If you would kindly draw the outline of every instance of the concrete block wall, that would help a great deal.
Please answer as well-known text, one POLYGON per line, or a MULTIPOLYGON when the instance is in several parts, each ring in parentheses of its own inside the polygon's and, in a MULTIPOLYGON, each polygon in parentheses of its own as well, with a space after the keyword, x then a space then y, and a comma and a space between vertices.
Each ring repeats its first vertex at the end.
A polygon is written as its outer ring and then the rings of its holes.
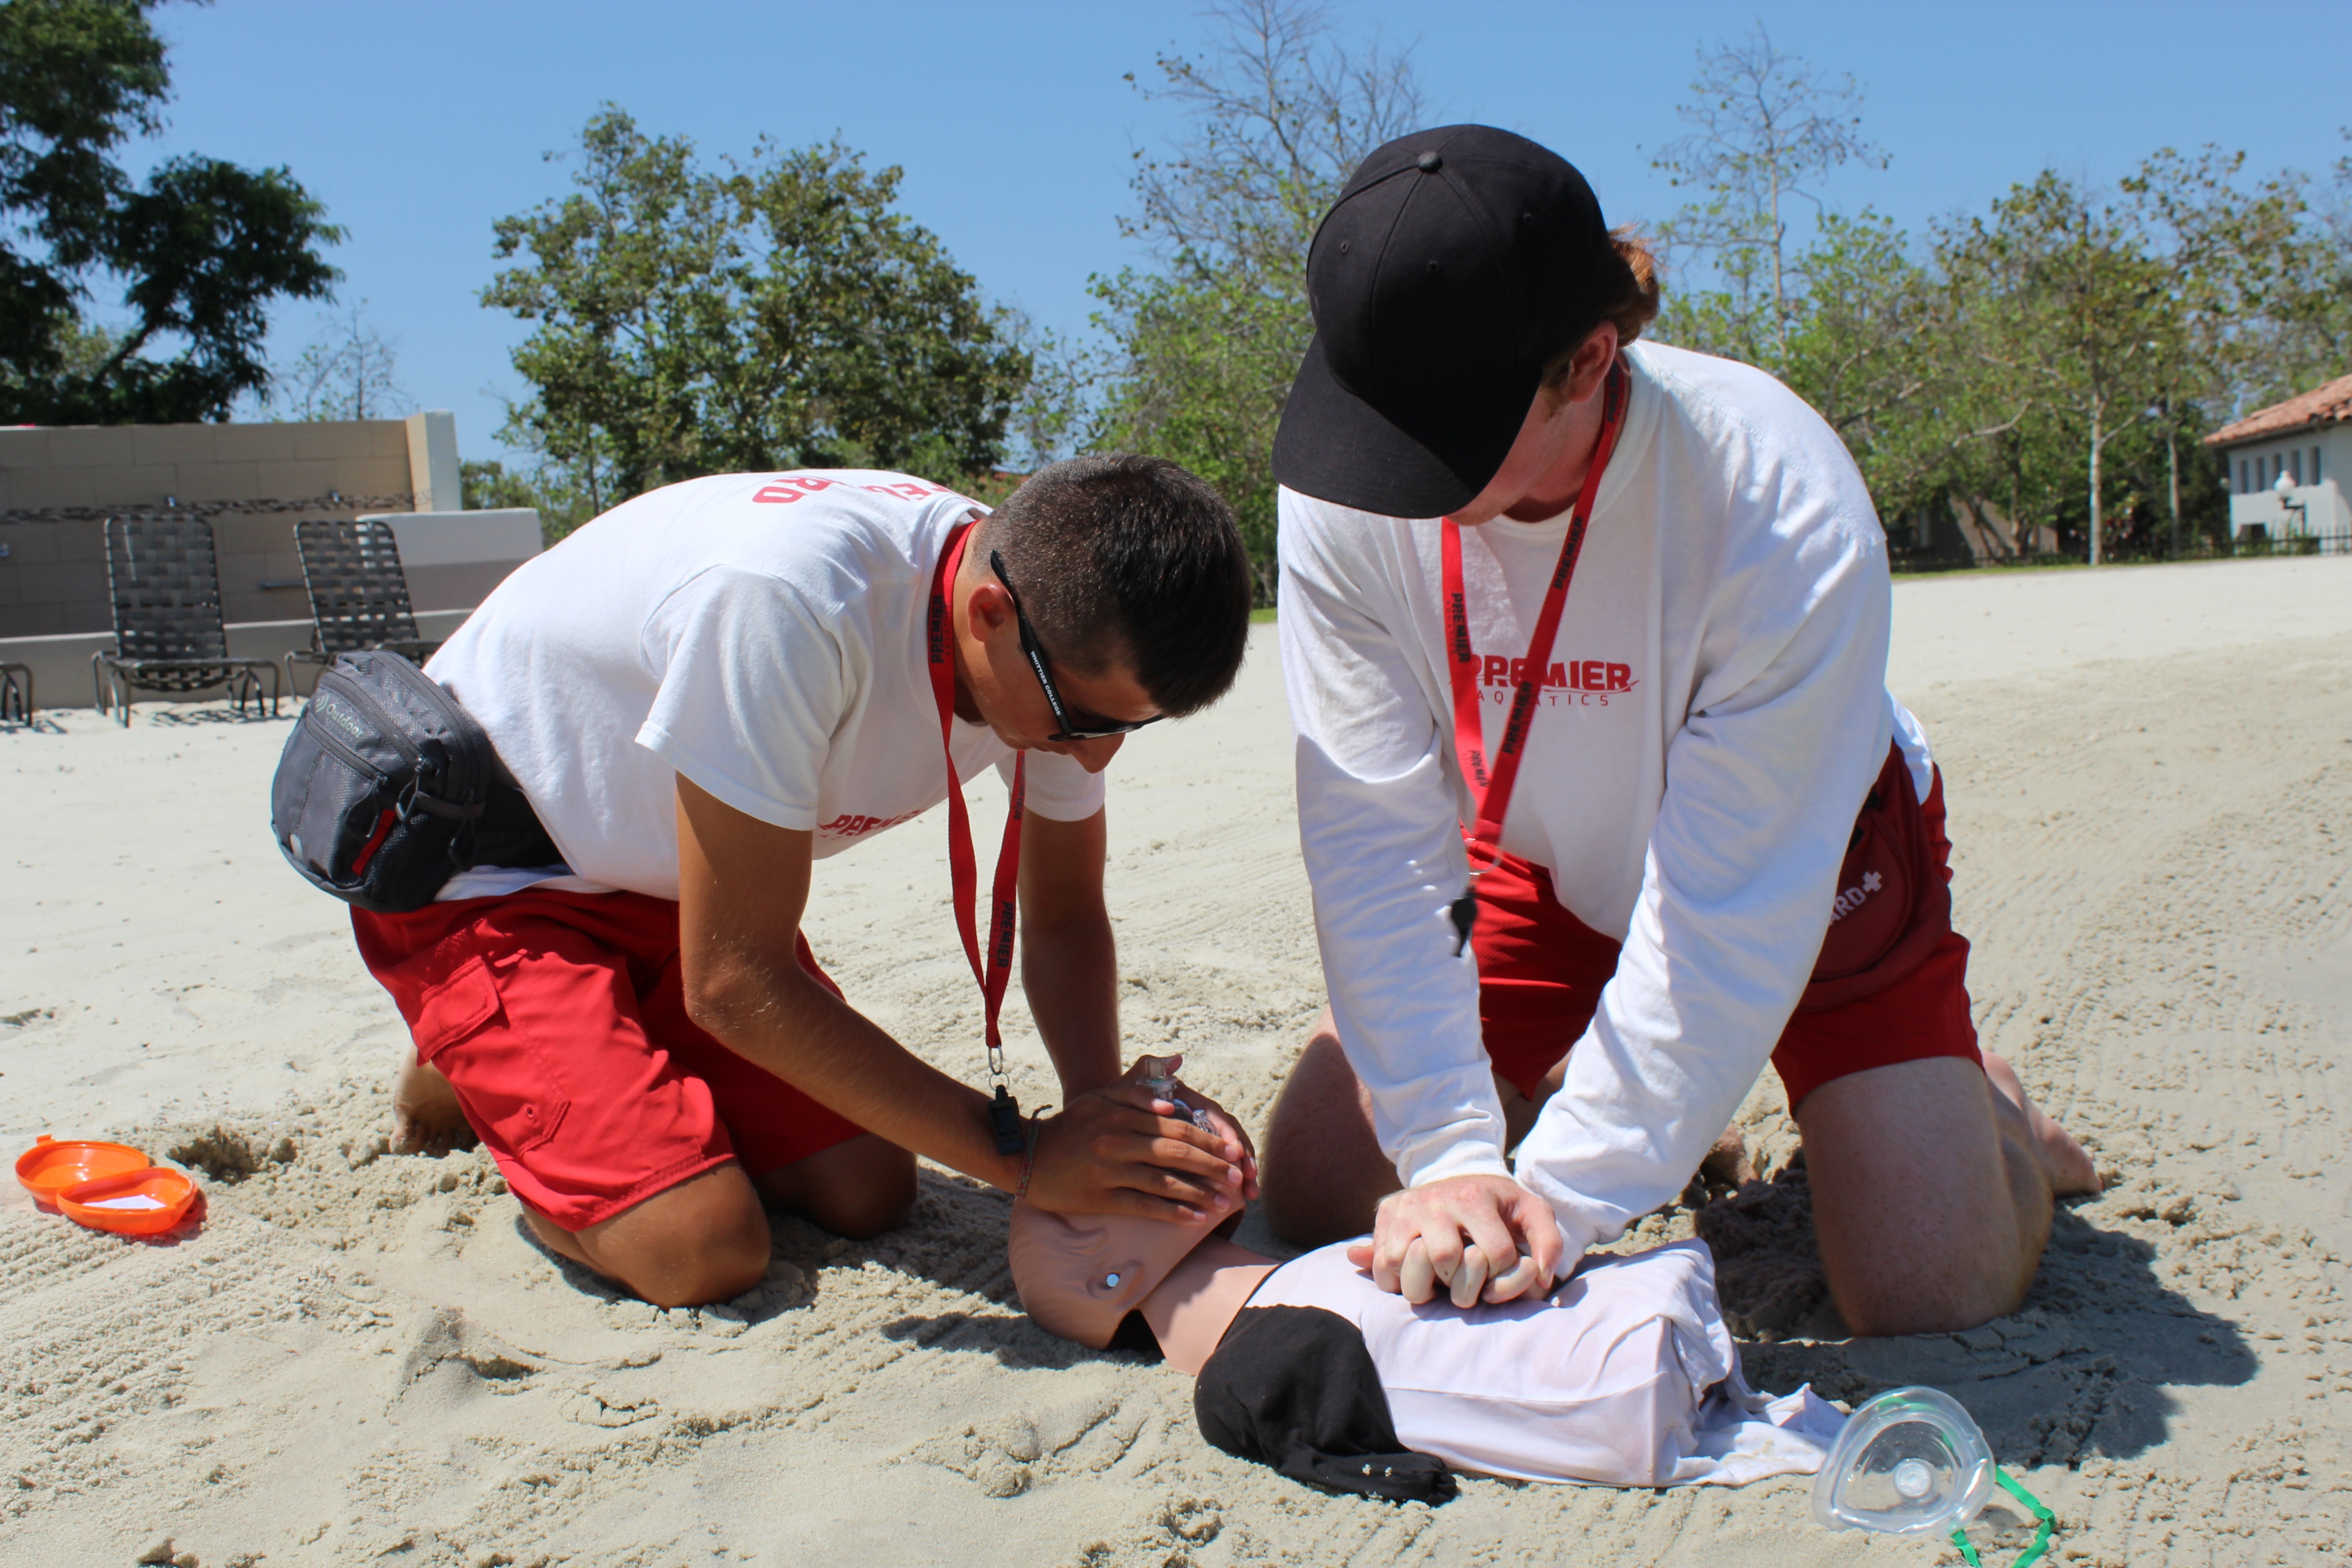
POLYGON ((89 623, 94 615, 103 621, 108 613, 103 538, 99 529, 87 523, 26 522, 0 525, 0 544, 8 553, 0 559, 0 636, 23 637, 61 634, 89 623))
POLYGON ((464 509, 461 473, 453 414, 448 411, 424 411, 409 416, 405 423, 411 487, 415 511, 457 511, 464 509))
POLYGON ((525 510, 462 511, 454 419, 433 410, 401 420, 268 424, 0 429, 0 656, 40 669, 43 701, 87 702, 89 653, 112 645, 103 520, 128 511, 178 510, 204 517, 214 528, 224 613, 233 648, 268 658, 310 644, 309 604, 292 531, 298 520, 382 516, 393 523, 425 636, 446 636, 514 566, 540 551, 538 515, 525 510))
POLYGON ((471 511, 425 511, 377 514, 394 529, 413 605, 420 612, 477 607, 518 564, 541 552, 541 543, 539 516, 534 509, 493 509, 471 511))
POLYGON ((60 427, 0 430, 0 514, 74 509, 163 508, 168 504, 323 498, 331 492, 385 500, 412 493, 408 426, 403 420, 339 422, 60 427))
POLYGON ((345 517, 411 504, 410 426, 403 420, 66 427, 0 430, 0 639, 110 630, 102 519, 110 512, 181 508, 208 517, 215 531, 226 618, 233 623, 308 614, 289 527, 299 516, 345 517))

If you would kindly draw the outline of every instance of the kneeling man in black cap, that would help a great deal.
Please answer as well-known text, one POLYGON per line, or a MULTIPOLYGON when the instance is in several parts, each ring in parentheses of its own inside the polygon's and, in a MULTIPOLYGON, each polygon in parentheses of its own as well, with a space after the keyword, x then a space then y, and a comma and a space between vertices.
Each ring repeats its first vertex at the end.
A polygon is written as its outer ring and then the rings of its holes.
POLYGON ((1418 1300, 1452 1283, 1466 1247, 1525 1260, 1486 1286, 1489 1300, 1544 1289, 1585 1250, 1681 1192, 1770 1059, 1803 1134, 1826 1279, 1850 1328, 1869 1334, 1959 1329, 2015 1309, 2033 1276, 2057 1194, 2097 1190, 2092 1161, 1976 1040, 1966 987, 1967 940, 1952 929, 1942 784, 1923 730, 1884 687, 1892 598, 1884 534, 1861 477, 1835 433, 1788 388, 1752 367, 1637 341, 1658 307, 1654 260, 1633 236, 1610 232, 1582 176, 1555 153, 1501 130, 1460 125, 1399 139, 1366 159, 1319 229, 1307 266, 1316 331, 1277 436, 1282 655, 1297 739, 1298 807, 1330 1003, 1272 1115, 1262 1181, 1276 1227, 1303 1246, 1372 1229, 1374 1278, 1418 1300))

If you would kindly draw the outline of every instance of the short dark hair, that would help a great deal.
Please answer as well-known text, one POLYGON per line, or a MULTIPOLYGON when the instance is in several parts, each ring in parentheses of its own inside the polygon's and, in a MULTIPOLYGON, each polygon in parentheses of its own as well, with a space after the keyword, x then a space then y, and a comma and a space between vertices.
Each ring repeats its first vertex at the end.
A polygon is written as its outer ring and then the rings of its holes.
POLYGON ((1246 552, 1230 506, 1209 485, 1170 459, 1133 454, 1085 456, 1052 464, 1032 475, 988 520, 982 542, 1001 552, 1022 603, 1050 658, 1089 676, 1101 674, 1124 659, 1160 712, 1176 717, 1205 708, 1231 688, 1245 652, 1253 585, 1246 552))

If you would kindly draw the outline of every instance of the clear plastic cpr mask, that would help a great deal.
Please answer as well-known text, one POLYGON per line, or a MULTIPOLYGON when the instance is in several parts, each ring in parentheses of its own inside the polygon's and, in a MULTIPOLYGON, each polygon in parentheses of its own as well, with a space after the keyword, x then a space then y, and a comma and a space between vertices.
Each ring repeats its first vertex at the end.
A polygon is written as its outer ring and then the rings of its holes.
POLYGON ((1891 1535, 1949 1534, 1971 1565, 1979 1561, 1963 1531, 1989 1501, 1997 1485, 2026 1503, 2039 1521, 2035 1538, 2012 1568, 2028 1568, 2046 1549, 2053 1518, 2047 1509, 1999 1469, 1979 1427, 1957 1401, 1935 1388, 1907 1387, 1883 1394, 1853 1412, 1813 1480, 1811 1506, 1819 1522, 1832 1530, 1855 1530, 1891 1535))
POLYGON ((1851 1416, 1814 1480, 1811 1498, 1817 1521, 1831 1530, 1854 1529, 1886 1534, 1943 1533, 1965 1524, 1979 1511, 1993 1491, 1993 1460, 1980 1431, 1963 1408, 1948 1395, 1929 1388, 1906 1388, 1883 1394, 1862 1406, 1851 1416))

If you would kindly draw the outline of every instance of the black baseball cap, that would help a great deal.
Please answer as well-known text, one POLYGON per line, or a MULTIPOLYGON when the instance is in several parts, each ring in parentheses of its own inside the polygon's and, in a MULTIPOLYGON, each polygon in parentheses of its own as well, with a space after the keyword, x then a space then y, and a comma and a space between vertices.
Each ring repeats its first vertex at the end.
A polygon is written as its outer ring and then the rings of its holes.
POLYGON ((1459 124, 1391 141, 1364 160, 1318 230, 1307 266, 1315 333, 1293 384, 1274 445, 1276 480, 1304 494, 1385 516, 1440 516, 1471 500, 1502 466, 1549 363, 1601 321, 1617 261, 1598 203, 1581 174, 1564 159, 1526 138, 1492 127, 1459 124))

